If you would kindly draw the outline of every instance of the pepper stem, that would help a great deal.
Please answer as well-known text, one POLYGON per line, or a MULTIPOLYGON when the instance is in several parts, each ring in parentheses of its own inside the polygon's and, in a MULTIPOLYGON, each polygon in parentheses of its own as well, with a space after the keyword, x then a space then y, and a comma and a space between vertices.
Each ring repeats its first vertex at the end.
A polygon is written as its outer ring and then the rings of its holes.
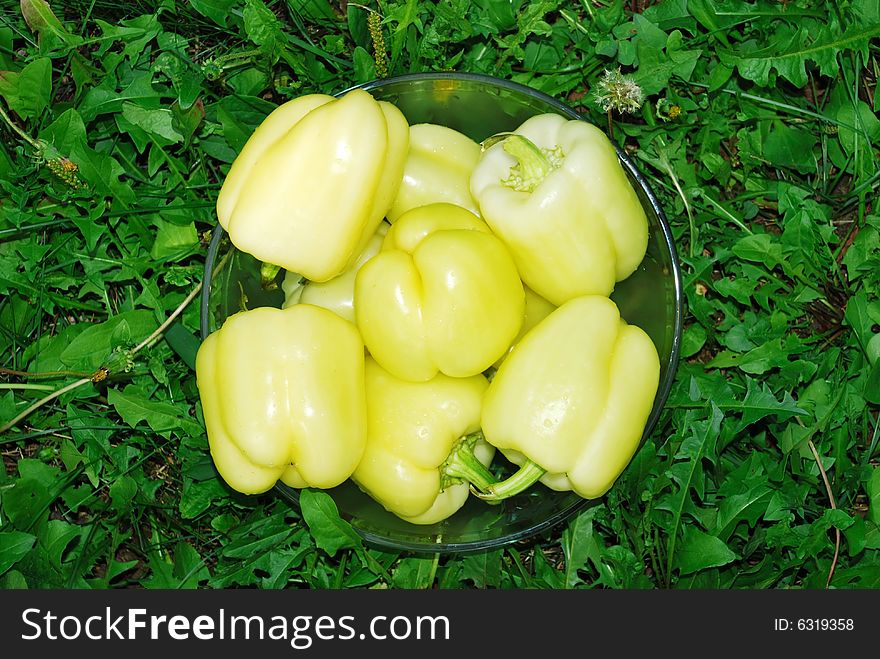
POLYGON ((465 481, 482 490, 487 490, 498 480, 481 461, 475 455, 474 448, 478 440, 482 440, 483 436, 481 430, 462 437, 449 455, 446 461, 441 468, 441 486, 445 489, 454 481, 465 481))
POLYGON ((510 170, 508 178, 501 181, 502 184, 517 191, 532 193, 549 174, 560 166, 563 157, 559 146, 552 149, 542 149, 523 135, 514 133, 508 135, 501 140, 504 151, 515 158, 517 162, 510 170))
POLYGON ((265 290, 275 290, 278 286, 275 280, 282 267, 267 262, 263 262, 260 269, 261 283, 261 287, 265 290))
POLYGON ((529 459, 522 464, 516 472, 503 481, 497 481, 486 488, 482 488, 482 492, 472 492, 479 498, 488 502, 498 502, 516 495, 526 490, 539 480, 547 471, 529 459))

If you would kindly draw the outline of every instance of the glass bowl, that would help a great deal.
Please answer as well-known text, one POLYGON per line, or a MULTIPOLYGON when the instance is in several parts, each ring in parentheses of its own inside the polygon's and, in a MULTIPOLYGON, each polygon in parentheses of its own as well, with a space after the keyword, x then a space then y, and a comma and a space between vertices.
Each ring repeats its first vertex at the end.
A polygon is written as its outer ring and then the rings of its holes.
MULTIPOLYGON (((350 522, 368 545, 392 551, 463 553, 504 546, 548 530, 593 503, 570 492, 555 492, 538 483, 526 492, 498 505, 489 505, 473 497, 456 514, 442 522, 426 526, 410 524, 389 513, 349 481, 327 492, 333 497, 343 518, 350 522)), ((356 87, 369 91, 375 98, 395 103, 411 124, 428 122, 445 125, 463 133, 478 142, 498 132, 511 131, 532 115, 551 112, 579 120, 579 113, 540 91, 509 81, 468 73, 423 73, 373 81, 356 87)), ((617 286, 612 296, 626 321, 642 328, 653 340, 660 356, 661 367, 658 391, 641 442, 647 442, 665 404, 677 367, 682 328, 683 300, 681 273, 673 238, 663 210, 648 183, 625 153, 618 149, 619 158, 647 213, 650 233, 647 255, 636 272, 617 286)), ((260 284, 259 263, 252 257, 229 246, 219 225, 214 232, 206 259, 201 311, 201 332, 203 340, 229 316, 239 310, 244 295, 248 307, 267 306, 281 307, 283 291, 265 291, 260 284), (230 260, 213 281, 207 275, 227 250, 231 250, 230 260)), ((279 483, 274 490, 293 505, 298 505, 298 491, 279 483)))

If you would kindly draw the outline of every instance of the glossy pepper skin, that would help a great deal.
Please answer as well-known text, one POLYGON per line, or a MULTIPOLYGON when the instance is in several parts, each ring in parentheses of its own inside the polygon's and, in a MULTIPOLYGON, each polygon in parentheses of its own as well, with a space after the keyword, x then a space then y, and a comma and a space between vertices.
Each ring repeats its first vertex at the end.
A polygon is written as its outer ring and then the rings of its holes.
POLYGON ((361 457, 366 441, 366 410, 363 344, 354 325, 325 309, 301 303, 284 310, 267 307, 236 313, 204 341, 197 354, 196 374, 211 453, 219 473, 232 488, 246 494, 265 492, 279 480, 293 487, 332 488, 350 477, 361 457))
POLYGON ((614 483, 639 446, 659 383, 659 358, 651 339, 638 327, 624 323, 615 304, 603 296, 576 297, 555 310, 525 336, 498 369, 484 398, 482 426, 486 439, 522 468, 515 475, 490 488, 488 499, 505 498, 540 478, 548 487, 559 490, 572 490, 588 500, 603 495, 614 483))
POLYGON ((263 261, 302 275, 310 281, 325 281, 339 275, 356 259, 376 230, 395 197, 402 178, 409 137, 408 124, 400 111, 388 102, 377 101, 366 91, 356 89, 339 98, 317 94, 305 95, 285 103, 272 112, 255 131, 233 163, 221 189, 217 203, 218 222, 229 232, 230 240, 239 249, 263 261))
POLYGON ((544 114, 527 119, 512 135, 502 136, 485 150, 471 177, 470 186, 485 221, 507 245, 517 264, 523 281, 538 294, 557 306, 574 297, 590 294, 610 295, 616 282, 625 279, 637 269, 647 251, 648 227, 645 212, 618 159, 615 149, 604 133, 586 121, 569 119, 553 114, 544 114))
POLYGON ((379 252, 389 227, 388 223, 383 221, 373 236, 353 264, 341 274, 325 282, 314 282, 304 281, 300 275, 287 271, 281 286, 285 296, 283 308, 299 303, 313 304, 330 310, 350 322, 355 323, 354 300, 354 288, 357 272, 367 261, 379 252))
POLYGON ((380 365, 397 377, 411 381, 428 381, 440 372, 453 377, 468 377, 482 372, 507 350, 523 323, 524 290, 512 259, 504 246, 480 219, 460 207, 442 203, 418 207, 401 216, 386 235, 381 252, 368 261, 358 272, 355 284, 355 311, 357 324, 367 349, 380 365))
POLYGON ((352 478, 356 484, 389 511, 414 524, 431 524, 444 520, 461 508, 469 496, 469 482, 456 475, 476 473, 475 479, 485 487, 494 479, 485 467, 491 463, 495 450, 482 439, 473 436, 480 428, 481 401, 488 384, 483 374, 465 378, 453 378, 440 374, 427 382, 417 383, 407 382, 394 377, 368 356, 366 362, 365 375, 368 417, 368 434, 365 452, 352 478), (462 448, 469 457, 464 463, 464 471, 458 470, 462 448))
POLYGON ((402 183, 395 199, 387 214, 388 220, 393 223, 405 212, 419 206, 440 202, 452 203, 479 215, 479 209, 470 192, 469 184, 470 176, 480 157, 481 151, 480 145, 455 129, 435 124, 423 123, 410 126, 409 152, 406 159, 402 183))

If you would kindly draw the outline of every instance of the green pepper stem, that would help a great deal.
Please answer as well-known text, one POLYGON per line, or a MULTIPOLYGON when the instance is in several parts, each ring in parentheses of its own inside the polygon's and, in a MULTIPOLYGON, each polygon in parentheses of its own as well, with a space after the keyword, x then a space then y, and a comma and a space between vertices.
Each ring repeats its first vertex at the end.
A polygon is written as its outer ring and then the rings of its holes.
POLYGON ((501 183, 518 191, 527 192, 532 192, 554 168, 550 159, 540 148, 527 138, 518 134, 512 134, 502 141, 502 149, 517 160, 517 164, 510 170, 509 177, 501 183))
POLYGON ((489 470, 474 454, 474 448, 478 440, 483 438, 482 432, 478 431, 464 437, 458 442, 441 468, 441 482, 445 488, 453 481, 465 481, 482 491, 487 489, 497 482, 497 478, 489 470))
POLYGON ((539 480, 547 471, 529 459, 522 464, 518 470, 505 480, 495 482, 481 492, 473 492, 477 497, 488 502, 498 502, 516 495, 526 490, 539 480))
POLYGON ((260 269, 261 285, 264 290, 273 290, 277 289, 277 284, 275 280, 282 267, 267 262, 263 262, 260 269))

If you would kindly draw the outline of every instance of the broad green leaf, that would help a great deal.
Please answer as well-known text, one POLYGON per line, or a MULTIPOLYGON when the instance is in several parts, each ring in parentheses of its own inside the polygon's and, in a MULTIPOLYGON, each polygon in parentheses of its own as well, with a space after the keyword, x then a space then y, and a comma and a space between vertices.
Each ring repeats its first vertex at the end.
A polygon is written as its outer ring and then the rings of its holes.
POLYGON ((869 500, 868 505, 868 517, 876 525, 880 526, 880 467, 875 466, 871 471, 871 474, 867 484, 867 492, 869 500))
POLYGON ((77 335, 60 354, 60 361, 72 369, 79 370, 92 371, 103 365, 114 347, 113 340, 114 334, 123 323, 127 325, 131 343, 135 344, 146 338, 157 328, 158 324, 153 313, 145 310, 135 310, 121 313, 103 322, 89 327, 77 335))
POLYGON ((0 396, 0 424, 4 424, 14 418, 18 413, 15 402, 15 397, 12 390, 9 390, 0 396))
POLYGON ((182 541, 176 545, 174 552, 174 575, 177 581, 176 588, 194 589, 199 587, 200 583, 210 578, 210 574, 206 565, 205 560, 191 544, 182 541))
POLYGON ((287 3, 291 9, 306 18, 319 20, 321 19, 336 20, 337 16, 336 13, 328 0, 287 0, 287 3))
POLYGON ((150 400, 129 387, 124 391, 114 388, 109 389, 107 398, 109 402, 124 421, 133 428, 145 421, 153 431, 166 436, 172 431, 183 432, 190 435, 197 435, 203 432, 202 425, 186 414, 186 408, 181 405, 150 400))
POLYGON ((78 110, 85 124, 89 124, 99 116, 109 113, 115 113, 121 111, 123 104, 127 102, 135 103, 142 107, 159 107, 161 102, 161 94, 153 88, 150 75, 142 75, 133 77, 129 83, 121 90, 117 89, 117 82, 114 77, 108 76, 97 86, 90 89, 84 96, 79 105, 78 110))
POLYGON ((178 581, 177 577, 173 573, 173 562, 167 556, 166 552, 154 548, 149 554, 148 562, 151 572, 150 576, 142 581, 142 587, 149 589, 163 589, 170 590, 176 588, 178 581))
POLYGON ((255 44, 260 47, 262 51, 274 61, 278 56, 285 39, 278 17, 269 9, 262 0, 246 0, 245 7, 242 13, 245 31, 249 39, 255 44))
POLYGON ((758 48, 754 42, 747 43, 737 50, 718 50, 722 62, 728 65, 735 65, 742 76, 764 87, 770 86, 770 75, 774 71, 798 87, 807 85, 806 62, 814 62, 824 76, 833 76, 838 72, 837 53, 855 50, 866 53, 869 41, 880 36, 880 24, 842 30, 836 25, 825 26, 815 38, 806 28, 802 27, 788 34, 780 33, 777 38, 782 40, 764 48, 758 48))
POLYGON ((142 582, 146 588, 159 589, 190 589, 197 588, 201 582, 207 580, 210 575, 202 557, 188 542, 180 541, 174 546, 173 551, 167 551, 162 548, 155 548, 148 552, 149 558, 149 563, 152 573, 150 577, 142 582))
POLYGON ((726 16, 722 18, 718 15, 716 6, 718 2, 709 2, 709 0, 688 0, 687 5, 688 10, 693 17, 706 29, 713 38, 717 39, 725 45, 729 47, 729 43, 726 33, 722 28, 731 22, 730 18, 726 16))
POLYGON ((759 383, 751 378, 746 378, 747 391, 741 406, 731 405, 724 408, 729 410, 738 409, 742 411, 742 419, 744 423, 751 424, 773 414, 779 421, 786 420, 794 416, 807 414, 805 410, 800 407, 787 391, 783 393, 782 400, 776 398, 766 382, 759 383))
POLYGON ((868 274, 880 271, 880 233, 878 229, 880 222, 876 215, 868 218, 867 223, 860 229, 843 257, 842 262, 846 267, 849 280, 853 281, 868 274))
POLYGON ((677 461, 670 470, 670 477, 677 482, 679 489, 670 498, 669 509, 673 517, 672 524, 669 530, 669 537, 667 549, 667 570, 671 573, 673 559, 676 555, 676 545, 686 510, 692 505, 691 490, 696 489, 699 496, 701 488, 702 460, 707 457, 712 463, 716 461, 716 446, 720 433, 721 425, 724 415, 718 407, 711 404, 711 418, 704 421, 692 423, 688 429, 689 433, 684 439, 675 457, 677 461))
POLYGON ((766 267, 771 269, 780 263, 784 257, 782 246, 770 235, 765 233, 755 233, 740 238, 732 248, 733 253, 743 259, 763 263, 766 267))
POLYGON ((46 57, 36 59, 25 66, 20 72, 0 71, 0 94, 12 110, 25 119, 37 119, 48 106, 52 92, 52 61, 46 57))
POLYGON ((174 118, 170 109, 166 108, 147 109, 130 102, 123 102, 122 107, 122 115, 125 119, 146 132, 155 141, 163 147, 183 141, 183 136, 174 126, 174 118))
POLYGON ((123 475, 116 479, 110 487, 109 492, 114 509, 120 512, 125 512, 130 509, 132 501, 137 494, 138 490, 137 482, 131 476, 123 475))
POLYGON ((174 118, 174 127, 184 138, 185 144, 189 145, 196 131, 205 118, 205 111, 203 102, 199 100, 194 100, 193 104, 187 109, 183 108, 181 102, 175 102, 171 108, 174 118))
POLYGON ((299 502, 303 518, 306 522, 318 547, 334 557, 339 550, 359 548, 363 545, 361 537, 348 522, 342 519, 335 502, 326 492, 309 488, 300 491, 299 502))
POLYGON ((71 513, 76 513, 88 502, 90 502, 95 495, 94 487, 87 484, 68 487, 61 492, 61 498, 71 513))
POLYGON ((668 41, 668 34, 653 22, 641 14, 637 13, 632 16, 632 29, 637 36, 640 43, 651 48, 660 49, 665 48, 668 41))
POLYGON ((699 324, 694 324, 685 328, 682 336, 681 357, 689 357, 697 353, 703 346, 708 338, 705 328, 699 324))
MULTIPOLYGON (((293 549, 282 546, 276 547, 268 551, 247 557, 243 561, 226 562, 223 569, 219 570, 208 582, 208 587, 219 588, 247 585, 255 585, 265 588, 283 588, 290 577, 290 569, 300 564, 304 553, 309 552, 314 553, 314 548, 306 538, 290 538, 289 542, 297 548, 293 549)), ((307 577, 312 576, 306 573, 307 577)))
POLYGON ((375 78, 376 76, 375 61, 368 51, 364 47, 357 46, 353 53, 354 78, 356 82, 366 82, 375 78))
POLYGON ((240 69, 240 70, 229 75, 226 80, 228 85, 235 91, 238 96, 258 96, 271 85, 271 80, 264 71, 254 67, 240 69))
POLYGON ((503 571, 502 566, 502 558, 503 552, 499 550, 491 550, 465 556, 462 560, 462 578, 471 581, 476 588, 489 588, 498 587, 501 581, 503 571))
POLYGON ((725 541, 729 540, 737 525, 741 522, 745 522, 751 527, 766 508, 772 492, 771 488, 765 483, 758 483, 745 492, 726 496, 719 504, 715 535, 725 541))
POLYGON ((516 15, 515 17, 516 5, 512 2, 498 2, 494 0, 474 0, 474 4, 480 7, 481 11, 481 18, 489 24, 494 32, 504 32, 509 30, 516 25, 516 15))
POLYGON ((26 531, 35 526, 39 522, 47 518, 49 505, 57 498, 58 482, 62 477, 58 470, 35 460, 20 458, 17 465, 20 478, 14 481, 9 489, 4 490, 2 498, 2 510, 15 528, 26 531))
POLYGON ((20 0, 20 7, 23 17, 31 30, 38 35, 40 45, 44 50, 63 44, 74 46, 79 44, 83 40, 78 36, 73 34, 68 31, 53 12, 47 0, 20 0))
POLYGON ((847 325, 851 327, 857 338, 859 343, 868 355, 868 346, 877 333, 873 331, 874 326, 880 323, 880 300, 869 301, 866 293, 862 292, 851 297, 847 303, 844 318, 847 325))
POLYGON ((95 22, 102 30, 102 39, 96 54, 103 55, 118 42, 123 42, 122 51, 125 57, 135 61, 144 51, 145 46, 161 33, 163 28, 158 19, 158 15, 153 13, 145 13, 134 18, 122 20, 115 24, 96 18, 95 22))
POLYGON ((76 146, 86 144, 86 128, 81 116, 75 109, 70 108, 60 115, 48 126, 41 131, 40 137, 50 142, 61 154, 70 154, 76 146))
POLYGON ((853 520, 853 524, 843 531, 843 536, 845 540, 848 554, 853 556, 863 551, 868 544, 868 525, 863 518, 858 517, 853 520))
POLYGON ((74 146, 70 153, 70 158, 78 167, 78 172, 82 179, 96 192, 105 197, 109 197, 126 206, 135 201, 136 197, 129 183, 120 179, 125 175, 125 171, 119 162, 113 156, 95 151, 84 144, 79 144, 74 146))
POLYGON ((720 294, 727 297, 731 297, 744 306, 750 306, 752 302, 752 297, 755 293, 757 283, 754 279, 747 277, 739 277, 733 276, 719 279, 718 281, 713 282, 713 288, 720 294))
POLYGON ((736 367, 747 373, 755 375, 761 375, 773 369, 787 365, 789 362, 787 353, 783 349, 779 340, 771 340, 743 354, 737 354, 726 351, 720 352, 706 365, 711 368, 725 368, 736 367))
POLYGON ((207 480, 185 482, 178 507, 182 519, 193 519, 210 509, 214 502, 228 497, 228 488, 225 487, 215 469, 214 477, 207 480))
POLYGON ((679 553, 676 558, 676 566, 682 575, 690 574, 708 568, 723 566, 737 559, 737 555, 719 538, 708 534, 694 526, 685 526, 684 535, 679 553))
POLYGON ((0 29, 0 70, 11 70, 16 68, 14 61, 12 57, 13 53, 13 32, 11 28, 3 25, 0 29))
MULTIPOLYGON (((866 380, 863 395, 866 401, 875 405, 880 405, 880 359, 876 359, 869 370, 869 374, 866 380)), ((878 349, 880 349, 880 335, 876 335, 872 342, 878 344, 878 349)))
POLYGON ((597 567, 601 566, 601 547, 598 543, 594 533, 593 520, 597 511, 594 506, 580 513, 571 521, 563 532, 562 539, 562 547, 565 558, 565 588, 572 588, 583 580, 578 574, 579 570, 587 568, 590 560, 597 567))
POLYGON ((394 587, 402 589, 426 589, 432 587, 432 578, 435 572, 435 558, 432 556, 424 557, 409 557, 401 559, 396 565, 396 567, 392 575, 394 587))
POLYGON ((231 14, 231 10, 240 0, 187 0, 188 4, 199 13, 212 20, 218 25, 224 28, 228 26, 228 21, 231 14))
POLYGON ((167 222, 158 218, 154 222, 157 227, 156 237, 150 253, 151 258, 159 261, 172 260, 191 254, 193 249, 199 245, 199 237, 194 223, 183 225, 167 222))
POLYGON ((30 551, 36 541, 36 537, 30 534, 17 531, 4 531, 0 533, 0 576, 8 570, 20 559, 30 551))
POLYGON ((287 541, 293 533, 291 528, 280 515, 274 515, 263 518, 261 514, 246 524, 240 525, 235 531, 231 540, 223 549, 223 555, 239 558, 251 558, 270 550, 287 541))
POLYGON ((817 144, 817 137, 810 131, 792 127, 780 122, 775 122, 764 143, 764 155, 777 166, 794 169, 801 173, 811 173, 817 171, 818 159, 814 151, 817 144))
POLYGON ((88 532, 83 527, 60 520, 50 520, 40 531, 39 542, 53 566, 58 570, 62 570, 66 552, 69 546, 78 538, 88 532))
POLYGON ((534 572, 535 578, 522 587, 535 588, 542 588, 561 589, 565 588, 564 574, 558 571, 555 566, 551 565, 547 557, 543 551, 538 551, 533 554, 534 572))
POLYGON ((28 584, 24 575, 19 570, 11 570, 0 578, 0 589, 7 590, 24 590, 28 588, 28 584))
POLYGON ((365 47, 369 47, 371 43, 367 19, 368 13, 364 8, 349 4, 346 9, 347 27, 352 40, 356 46, 365 47))
POLYGON ((30 29, 37 32, 48 28, 63 31, 64 29, 60 21, 53 12, 49 4, 46 0, 20 0, 20 8, 24 19, 30 29))
POLYGON ((201 342, 196 336, 182 326, 179 322, 175 322, 165 331, 164 338, 168 344, 190 369, 195 370, 195 361, 201 342))
POLYGON ((151 66, 151 71, 154 75, 161 75, 168 78, 178 95, 178 104, 188 110, 202 91, 203 76, 190 61, 186 54, 187 42, 181 36, 176 40, 171 39, 172 33, 166 33, 159 38, 160 46, 164 40, 170 42, 163 45, 164 51, 154 61, 151 66))
MULTIPOLYGON (((677 32, 671 33, 667 39, 663 34, 663 42, 657 45, 644 37, 644 33, 640 32, 641 38, 637 44, 638 66, 633 78, 647 96, 653 95, 665 88, 673 75, 685 80, 689 80, 703 51, 697 49, 687 50, 681 48, 681 35, 677 32)), ((646 22, 641 18, 642 23, 646 22)))
POLYGON ((847 155, 853 154, 858 149, 862 149, 864 155, 870 154, 871 145, 876 146, 880 140, 880 119, 865 102, 857 99, 855 106, 848 100, 837 110, 836 117, 839 123, 838 130, 838 138, 844 150, 847 155))

